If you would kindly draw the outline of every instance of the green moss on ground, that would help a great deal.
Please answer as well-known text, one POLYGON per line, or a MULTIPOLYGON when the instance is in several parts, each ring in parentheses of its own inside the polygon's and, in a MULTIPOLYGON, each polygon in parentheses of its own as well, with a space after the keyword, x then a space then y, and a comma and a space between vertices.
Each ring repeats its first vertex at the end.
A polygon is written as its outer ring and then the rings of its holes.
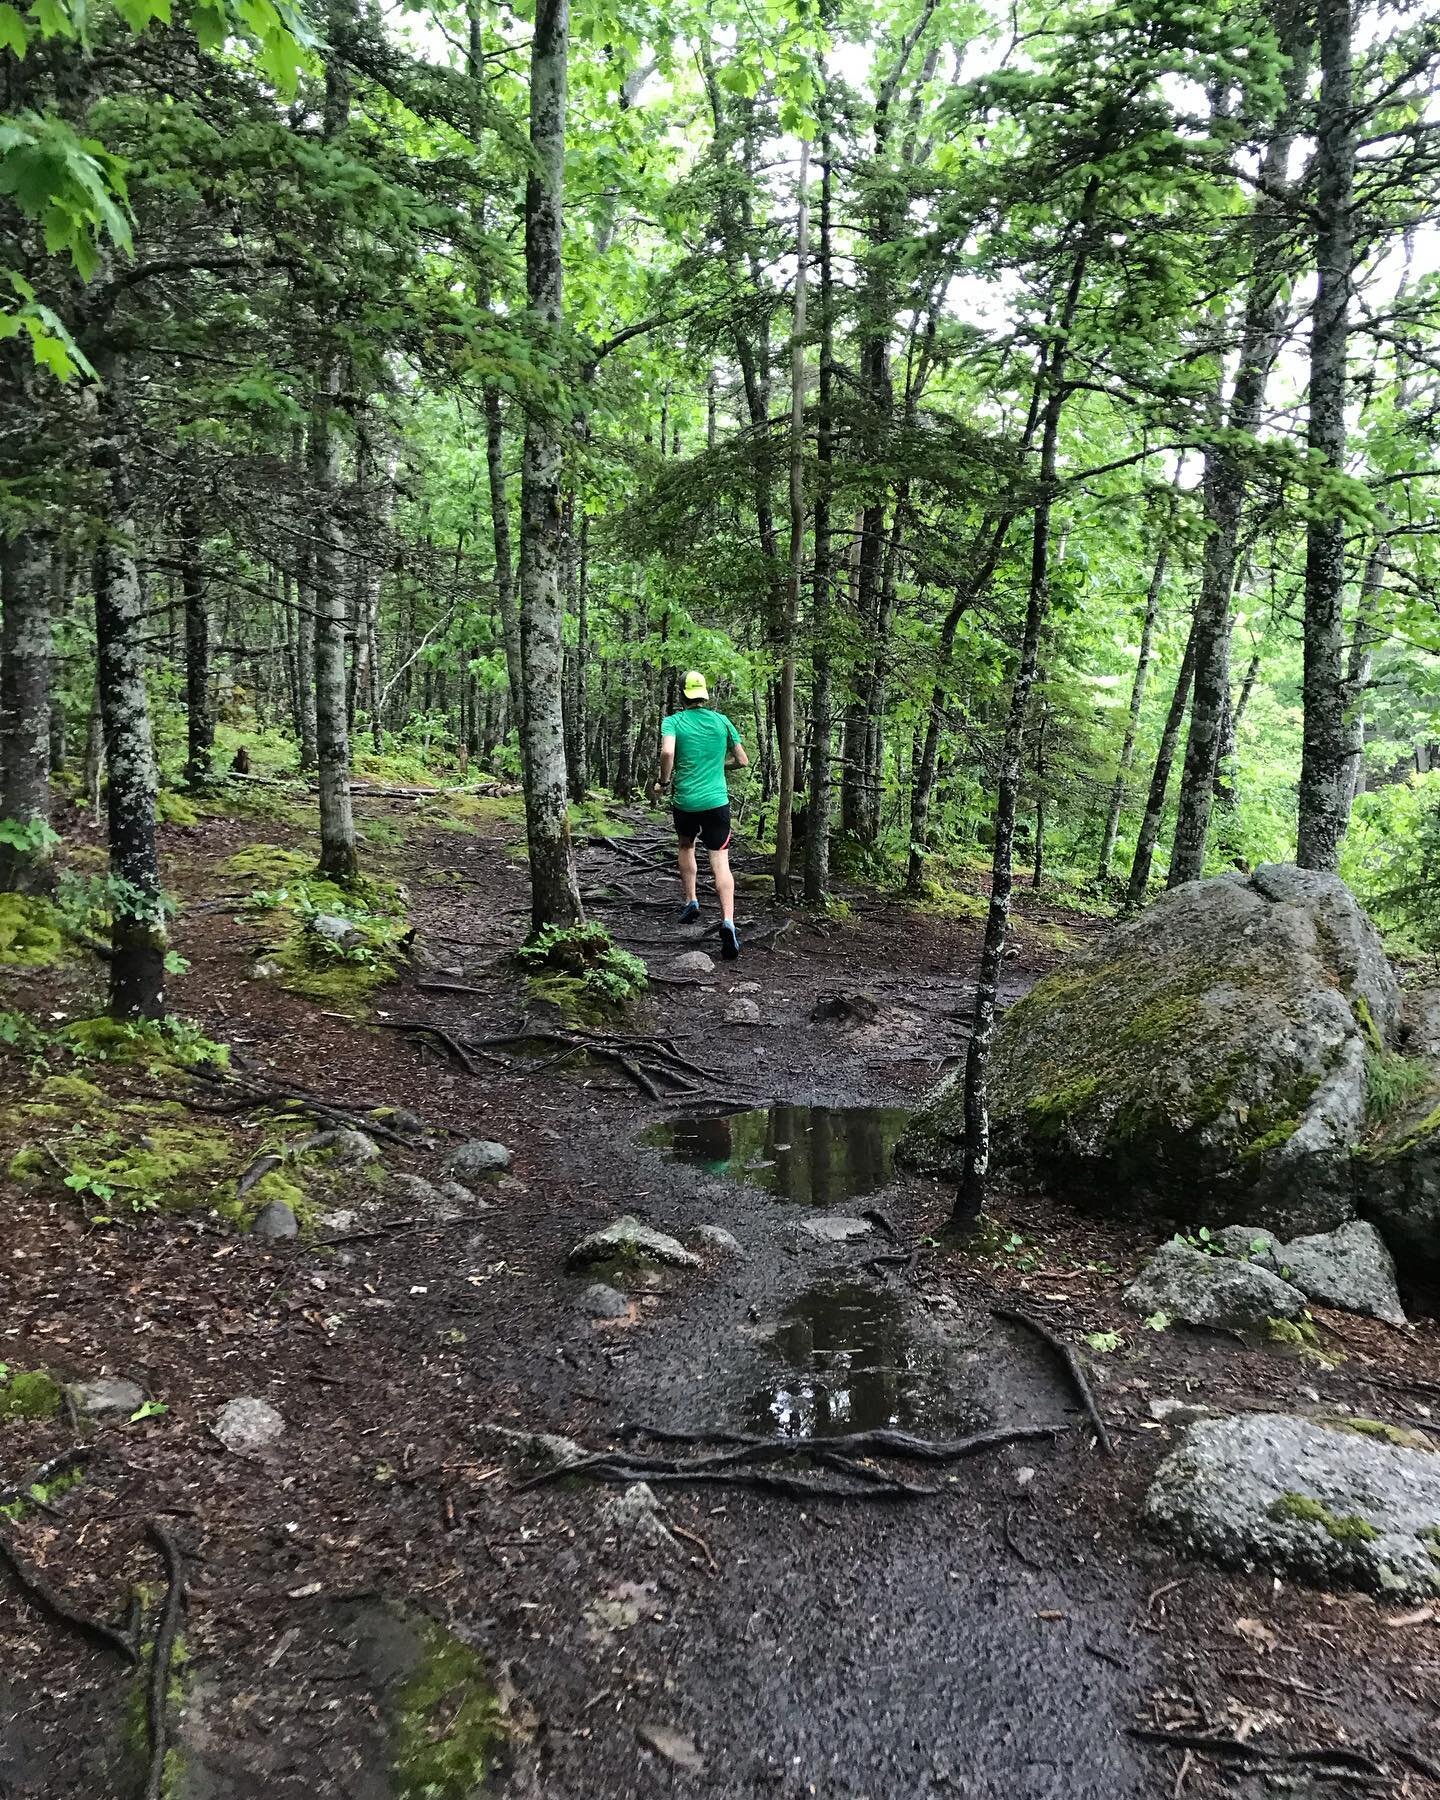
POLYGON ((103 1062, 140 1066, 158 1074, 201 1067, 227 1068, 230 1055, 228 1047, 209 1039, 195 1027, 180 1019, 149 1020, 117 1020, 104 1015, 67 1024, 56 1034, 57 1042, 80 1057, 103 1062))
POLYGON ((47 1370, 14 1370, 0 1363, 0 1420, 43 1420, 58 1416, 64 1405, 63 1388, 47 1370))
POLYGON ((518 959, 528 974, 527 989, 533 998, 554 1004, 572 1022, 601 1023, 645 992, 649 975, 641 959, 616 946, 603 926, 593 923, 566 929, 547 927, 519 949, 518 959))
POLYGON ((20 1496, 0 1507, 0 1517, 18 1523, 29 1511, 50 1506, 84 1481, 84 1470, 75 1467, 61 1471, 44 1483, 34 1483, 20 1496))
POLYGON ((605 796, 588 795, 583 801, 570 804, 569 818, 572 834, 627 838, 634 835, 633 826, 609 812, 608 808, 611 803, 605 796))
POLYGON ((200 822, 201 814, 196 802, 190 797, 171 790, 163 790, 157 795, 156 810, 157 822, 162 825, 193 826, 200 822))
POLYGON ((282 888, 293 882, 303 881, 315 874, 315 862, 313 857, 301 852, 266 843, 250 846, 232 855, 221 866, 221 874, 243 881, 252 881, 266 888, 282 888))
POLYGON ((58 913, 51 903, 40 897, 0 892, 0 966, 28 968, 52 967, 63 961, 68 951, 58 913))
POLYGON ((1423 1433, 1374 1419, 1344 1415, 1328 1415, 1319 1419, 1319 1423, 1331 1429, 1339 1430, 1381 1441, 1396 1447, 1433 1451, 1435 1446, 1423 1433))
POLYGON ((1337 1516, 1311 1497, 1297 1492, 1286 1492, 1268 1507, 1269 1516, 1279 1522, 1299 1522, 1319 1525, 1331 1538, 1340 1543, 1355 1544, 1377 1540, 1382 1534, 1376 1527, 1359 1515, 1337 1516))
POLYGON ((391 1760, 396 1800, 472 1800, 495 1767, 505 1740, 505 1723, 502 1709, 479 1654, 438 1625, 427 1621, 417 1627, 423 1649, 420 1665, 397 1695, 391 1735, 391 1760))

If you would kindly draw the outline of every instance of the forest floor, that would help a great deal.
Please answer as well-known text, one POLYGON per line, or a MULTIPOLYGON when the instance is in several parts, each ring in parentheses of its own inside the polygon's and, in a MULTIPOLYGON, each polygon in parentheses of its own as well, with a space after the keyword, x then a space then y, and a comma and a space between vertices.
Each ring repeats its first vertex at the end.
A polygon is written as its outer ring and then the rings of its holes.
MULTIPOLYGON (((700 1095, 652 1101, 613 1063, 531 1067, 542 1047, 483 1045, 468 1073, 437 1039, 384 1027, 423 1021, 470 1041, 535 1026, 514 956, 528 913, 515 804, 476 808, 465 832, 412 801, 365 799, 372 867, 408 885, 416 937, 409 971, 356 1018, 254 975, 266 936, 221 865, 256 839, 309 850, 299 824, 219 816, 165 831, 167 881, 187 901, 175 938, 192 965, 170 997, 270 1089, 324 1095, 344 1110, 405 1107, 424 1119, 432 1147, 381 1139, 385 1168, 436 1179, 450 1146, 478 1136, 509 1145, 514 1162, 461 1219, 426 1213, 366 1172, 328 1172, 326 1204, 358 1215, 284 1243, 238 1234, 205 1208, 94 1228, 82 1199, 45 1180, 7 1183, 0 1355, 13 1368, 131 1377, 164 1409, 94 1427, 74 1417, 0 1421, 0 1488, 84 1437, 84 1480, 5 1527, 6 1542, 74 1608, 118 1623, 137 1583, 156 1607, 166 1572, 146 1525, 159 1520, 185 1553, 188 1593, 165 1793, 214 1800, 461 1800, 485 1759, 497 1765, 484 1790, 577 1800, 672 1794, 869 1798, 1439 1793, 1440 1606, 1399 1608, 1185 1562, 1144 1532, 1139 1509, 1152 1469, 1180 1435, 1163 1402, 1231 1409, 1320 1404, 1425 1429, 1440 1402, 1440 1333, 1321 1314, 1333 1367, 1207 1334, 1148 1329, 1122 1306, 1120 1289, 1156 1236, 1020 1193, 1001 1198, 986 1236, 962 1251, 937 1243, 950 1198, 939 1183, 889 1169, 886 1113, 842 1121, 801 1108, 907 1108, 962 1048, 980 925, 856 893, 848 919, 786 926, 758 879, 744 882, 745 956, 694 986, 657 985, 624 1032, 665 1038, 707 1074, 700 1095), (699 1433, 826 1431, 890 1422, 935 1439, 985 1428, 1067 1427, 948 1467, 884 1465, 932 1494, 857 1501, 743 1486, 654 1485, 667 1535, 613 1507, 625 1488, 583 1475, 535 1486, 496 1426, 613 1448, 627 1425, 699 1433), (745 1251, 631 1284, 625 1312, 597 1322, 579 1302, 596 1273, 566 1271, 571 1245, 624 1211, 680 1238, 706 1222, 731 1230, 745 1251), (994 1308, 1018 1306, 1082 1349, 1116 1452, 1102 1456, 1049 1352, 994 1308), (211 1427, 235 1396, 268 1400, 286 1421, 278 1441, 250 1455, 224 1449, 211 1427), (764 1126, 681 1130, 670 1157, 645 1132, 714 1100, 788 1106, 764 1126), (879 1210, 898 1238, 822 1244, 801 1227, 826 1212, 879 1210), (826 996, 863 990, 879 1004, 870 1020, 813 1018, 826 996), (721 1023, 739 983, 758 983, 759 1026, 721 1023)), ((0 1794, 60 1800, 142 1792, 148 1755, 139 1676, 19 1594, 0 1574, 0 1794)), ((675 883, 659 818, 630 813, 621 846, 583 842, 583 884, 620 896, 593 908, 659 974, 688 943, 671 922, 675 883)), ((1097 922, 1024 902, 1005 994, 1013 999, 1097 922)), ((98 978, 78 966, 40 980, 7 971, 0 1001, 53 1019, 94 1010, 98 978)), ((112 1094, 213 1106, 218 1089, 108 1063, 83 1072, 112 1094)), ((263 1113, 205 1114, 247 1156, 266 1139, 263 1113)), ((0 1066, 12 1103, 36 1087, 13 1057, 0 1066)), ((12 1110, 0 1152, 30 1142, 12 1110)), ((634 1454, 695 1454, 632 1438, 634 1454)))

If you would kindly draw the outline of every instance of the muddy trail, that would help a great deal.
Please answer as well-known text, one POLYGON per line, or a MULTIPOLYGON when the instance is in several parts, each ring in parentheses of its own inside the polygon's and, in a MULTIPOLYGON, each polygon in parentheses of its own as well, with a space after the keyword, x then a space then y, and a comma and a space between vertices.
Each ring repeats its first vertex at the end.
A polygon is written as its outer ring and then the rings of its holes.
MULTIPOLYGON (((1120 1287, 1155 1235, 1013 1194, 970 1246, 939 1243, 950 1194, 892 1159, 907 1109, 963 1048, 979 926, 852 892, 848 918, 820 923, 775 908, 758 858, 739 855, 743 958, 699 973, 672 963, 715 936, 677 928, 667 845, 654 818, 637 812, 580 849, 586 904, 657 977, 635 1018, 586 1033, 529 1001, 512 957, 528 912, 513 809, 464 834, 416 823, 412 804, 365 801, 365 814, 394 821, 387 871, 408 881, 416 930, 408 974, 355 1019, 255 976, 265 944, 216 871, 255 829, 222 819, 171 836, 172 878, 193 903, 179 938, 193 965, 173 1003, 232 1046, 238 1073, 271 1094, 305 1094, 376 1130, 381 1164, 328 1173, 324 1219, 293 1242, 263 1242, 202 1214, 94 1231, 69 1197, 34 1183, 11 1186, 3 1357, 70 1376, 123 1375, 158 1406, 107 1420, 0 1421, 0 1483, 83 1441, 86 1479, 12 1525, 7 1541, 68 1609, 118 1621, 136 1583, 158 1614, 166 1586, 157 1523, 184 1557, 183 1649, 161 1702, 168 1753, 153 1791, 194 1800, 525 1794, 568 1800, 671 1794, 869 1797, 1440 1792, 1423 1770, 1440 1716, 1440 1609, 1394 1610, 1182 1562, 1141 1528, 1139 1503, 1184 1405, 1235 1408, 1309 1398, 1422 1427, 1440 1398, 1437 1335, 1342 1319, 1347 1360, 1318 1368, 1220 1336, 1146 1330, 1120 1306, 1120 1287), (576 1244, 624 1214, 688 1247, 681 1266, 573 1259, 576 1244), (478 1138, 507 1145, 511 1165, 448 1206, 433 1205, 455 1146, 478 1138), (1039 1338, 995 1310, 1021 1311, 1079 1350, 1114 1446, 1105 1456, 1063 1366, 1039 1338), (236 1396, 264 1400, 284 1423, 271 1442, 227 1449, 215 1421, 236 1396), (886 1430, 937 1443, 994 1433, 975 1454, 942 1464, 884 1453, 886 1430), (807 1443, 803 1454, 754 1453, 753 1440, 807 1443), (555 1457, 609 1455, 567 1476, 555 1457)), ((0 1592, 0 1796, 140 1794, 158 1767, 147 1679, 6 1579, 0 1592)), ((1004 997, 1014 999, 1093 922, 1035 907, 1022 915, 1004 997)), ((238 1102, 229 1129, 262 1133, 238 1102)))

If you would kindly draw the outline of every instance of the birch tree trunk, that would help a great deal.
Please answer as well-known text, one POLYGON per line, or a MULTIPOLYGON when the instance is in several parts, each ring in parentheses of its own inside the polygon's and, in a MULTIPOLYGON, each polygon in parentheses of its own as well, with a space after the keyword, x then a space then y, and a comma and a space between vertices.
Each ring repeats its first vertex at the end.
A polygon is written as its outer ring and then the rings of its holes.
MULTIPOLYGON (((522 478, 520 569, 520 624, 523 716, 521 733, 534 931, 549 925, 567 927, 584 921, 568 823, 562 687, 562 425, 553 412, 536 409, 527 417, 522 478)), ((531 312, 540 329, 557 335, 563 320, 562 222, 569 0, 537 0, 531 59, 530 108, 531 166, 526 188, 525 223, 527 290, 531 312)))
POLYGON ((3 583, 3 621, 0 625, 0 820, 28 829, 26 845, 0 844, 0 891, 46 893, 53 883, 50 831, 50 705, 52 652, 51 541, 48 534, 35 527, 21 531, 0 547, 0 579, 3 583))
POLYGON ((781 662, 776 711, 779 765, 779 784, 774 873, 775 898, 783 903, 790 899, 790 873, 796 764, 795 725, 796 664, 795 641, 803 573, 805 539, 804 436, 805 339, 808 268, 808 203, 809 143, 802 140, 798 179, 795 288, 791 358, 791 403, 789 461, 789 556, 779 644, 781 662))
POLYGON ((105 383, 98 396, 97 432, 92 457, 99 479, 102 529, 94 563, 97 675, 107 767, 108 826, 112 905, 109 1011, 116 1017, 158 1018, 164 1016, 166 936, 156 841, 157 780, 142 648, 146 612, 137 566, 123 414, 125 368, 118 354, 92 358, 105 383))
POLYGON ((487 385, 484 395, 487 467, 495 570, 495 596, 501 622, 511 700, 511 715, 523 731, 523 670, 510 527, 508 488, 504 465, 503 420, 499 390, 487 385))
MULTIPOLYGON (((1316 255, 1318 286, 1312 319, 1307 446, 1328 477, 1343 473, 1346 445, 1345 399, 1353 241, 1352 211, 1356 153, 1352 112, 1352 14, 1350 0, 1318 0, 1317 16, 1321 81, 1317 120, 1316 255)), ((1302 867, 1333 872, 1338 867, 1340 846, 1349 818, 1351 751, 1345 704, 1343 614, 1345 521, 1334 502, 1323 494, 1314 495, 1307 530, 1302 688, 1304 719, 1298 815, 1297 860, 1302 867)))
POLYGON ((311 410, 309 456, 312 527, 313 588, 316 616, 314 679, 321 849, 319 872, 342 884, 352 881, 358 870, 351 792, 345 645, 347 614, 343 534, 337 510, 341 485, 342 444, 335 423, 341 384, 340 365, 333 360, 323 375, 311 410))
POLYGON ((312 545, 308 542, 310 526, 308 507, 298 497, 305 492, 307 477, 303 428, 296 425, 291 434, 291 459, 296 500, 294 545, 296 606, 295 623, 295 651, 297 694, 297 728, 300 772, 304 773, 316 767, 315 646, 317 609, 312 578, 314 563, 312 545))

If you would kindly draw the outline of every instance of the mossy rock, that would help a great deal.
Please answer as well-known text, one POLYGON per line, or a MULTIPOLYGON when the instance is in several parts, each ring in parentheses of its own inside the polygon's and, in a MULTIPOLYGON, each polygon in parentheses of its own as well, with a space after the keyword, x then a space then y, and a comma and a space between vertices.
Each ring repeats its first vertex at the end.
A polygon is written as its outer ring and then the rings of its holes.
POLYGON ((16 1370, 0 1364, 0 1420, 42 1420, 57 1417, 65 1405, 62 1385, 46 1370, 16 1370))
POLYGON ((0 966, 37 969, 57 965, 65 959, 68 948, 56 909, 42 897, 0 892, 0 966))
MULTIPOLYGON (((1375 1037, 1388 1044, 1399 1028, 1399 993, 1375 929, 1338 878, 1271 864, 1254 872, 1180 886, 1047 977, 1001 1018, 988 1074, 992 1149, 997 1166, 1019 1167, 1058 1192, 1113 1207, 1119 1202, 1152 1217, 1218 1226, 1238 1219, 1290 1235, 1328 1229, 1353 1215, 1352 1152, 1366 1129, 1367 1071, 1375 1037)), ((940 1171, 956 1167, 963 1151, 964 1072, 958 1069, 929 1097, 900 1147, 901 1159, 940 1171)))
POLYGON ((1440 1072, 1430 1089, 1392 1119, 1363 1149, 1357 1162, 1360 1211, 1380 1230, 1406 1278, 1420 1283, 1440 1281, 1440 1103, 1440 1072))

